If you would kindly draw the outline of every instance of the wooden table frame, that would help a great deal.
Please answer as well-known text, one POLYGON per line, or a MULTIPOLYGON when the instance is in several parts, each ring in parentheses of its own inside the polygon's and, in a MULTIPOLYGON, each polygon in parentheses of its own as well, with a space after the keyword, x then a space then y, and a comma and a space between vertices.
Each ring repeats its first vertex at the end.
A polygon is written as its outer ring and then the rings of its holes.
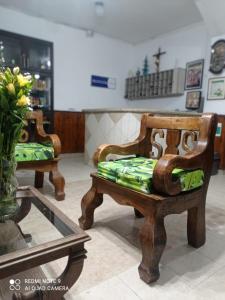
MULTIPOLYGON (((63 257, 68 256, 68 261, 64 271, 62 273, 57 279, 60 279, 60 286, 68 286, 69 289, 76 282, 80 275, 82 270, 86 251, 83 244, 91 238, 74 223, 70 220, 57 208, 46 199, 42 194, 32 187, 24 187, 18 189, 17 198, 21 199, 21 205, 14 221, 18 223, 29 213, 31 206, 32 198, 38 198, 45 207, 41 212, 45 214, 45 208, 49 209, 57 217, 72 230, 73 234, 63 237, 59 239, 41 244, 33 247, 20 250, 0 256, 0 279, 2 279, 18 273, 63 257)), ((44 290, 46 291, 33 291, 26 294, 14 293, 13 300, 31 299, 42 299, 57 300, 62 298, 66 291, 44 290)), ((52 286, 55 284, 49 284, 52 286)))

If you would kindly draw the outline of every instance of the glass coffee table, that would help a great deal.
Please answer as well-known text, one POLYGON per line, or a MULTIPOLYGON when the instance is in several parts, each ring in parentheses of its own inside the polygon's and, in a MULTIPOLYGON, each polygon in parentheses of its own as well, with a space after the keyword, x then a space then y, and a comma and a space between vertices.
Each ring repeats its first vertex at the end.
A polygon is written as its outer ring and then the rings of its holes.
POLYGON ((86 258, 84 244, 90 237, 38 191, 34 187, 20 187, 17 192, 17 196, 19 208, 14 220, 9 220, 4 223, 0 223, 0 300, 31 299, 50 299, 52 300, 63 299, 63 296, 78 279, 82 271, 84 259, 86 258), (40 265, 68 256, 68 260, 64 270, 57 278, 50 278, 46 277, 40 265))

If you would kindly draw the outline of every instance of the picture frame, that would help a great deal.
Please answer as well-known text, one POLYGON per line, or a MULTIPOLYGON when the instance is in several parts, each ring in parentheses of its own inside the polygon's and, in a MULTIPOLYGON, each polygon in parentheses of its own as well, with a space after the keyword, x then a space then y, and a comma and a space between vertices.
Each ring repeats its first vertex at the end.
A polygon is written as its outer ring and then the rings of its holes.
POLYGON ((204 64, 204 59, 198 59, 200 60, 193 61, 186 64, 186 68, 185 85, 185 90, 201 89, 202 87, 203 76, 204 64))
POLYGON ((186 106, 185 104, 186 109, 198 109, 200 107, 201 97, 201 91, 189 91, 191 92, 187 92, 186 99, 186 106))
POLYGON ((213 77, 215 78, 210 78, 208 82, 208 94, 207 99, 210 100, 224 100, 225 98, 225 77, 213 77))

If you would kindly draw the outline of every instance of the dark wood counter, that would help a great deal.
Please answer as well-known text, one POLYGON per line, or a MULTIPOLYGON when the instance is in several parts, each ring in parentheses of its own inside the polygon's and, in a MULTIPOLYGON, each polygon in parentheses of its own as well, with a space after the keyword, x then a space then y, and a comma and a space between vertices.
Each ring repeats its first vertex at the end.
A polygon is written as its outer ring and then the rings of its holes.
POLYGON ((84 152, 84 147, 85 125, 85 116, 83 112, 67 111, 55 111, 54 114, 54 133, 56 133, 59 137, 61 141, 62 147, 62 153, 80 153, 84 152))
POLYGON ((220 169, 225 169, 225 115, 218 115, 218 124, 221 124, 221 134, 215 137, 214 144, 214 152, 216 152, 219 154, 220 158, 220 169))

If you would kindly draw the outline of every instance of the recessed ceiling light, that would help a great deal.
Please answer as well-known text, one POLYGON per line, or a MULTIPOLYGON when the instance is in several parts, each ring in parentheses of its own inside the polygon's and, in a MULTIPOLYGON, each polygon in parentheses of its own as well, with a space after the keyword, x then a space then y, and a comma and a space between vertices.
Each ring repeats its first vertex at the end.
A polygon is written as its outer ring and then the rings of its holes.
POLYGON ((87 29, 86 32, 86 36, 89 37, 93 37, 94 35, 94 30, 90 29, 87 29))

